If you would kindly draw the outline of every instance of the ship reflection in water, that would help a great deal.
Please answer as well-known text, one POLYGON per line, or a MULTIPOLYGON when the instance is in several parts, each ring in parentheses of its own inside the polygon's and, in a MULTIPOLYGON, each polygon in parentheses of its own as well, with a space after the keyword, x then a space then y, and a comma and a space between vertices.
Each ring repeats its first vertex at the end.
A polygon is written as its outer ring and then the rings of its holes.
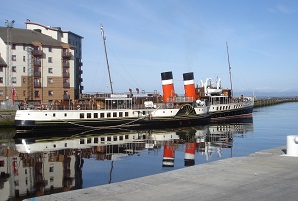
POLYGON ((253 122, 251 117, 244 122, 230 123, 221 123, 197 127, 175 129, 169 130, 150 130, 136 131, 110 132, 111 133, 96 131, 83 134, 69 133, 57 136, 45 137, 43 133, 35 134, 37 137, 21 134, 16 134, 13 141, 2 142, 0 148, 0 170, 1 174, 0 183, 0 189, 1 199, 8 200, 21 200, 27 198, 84 188, 92 186, 101 185, 130 179, 203 163, 209 161, 215 154, 217 158, 222 158, 222 152, 227 149, 232 158, 233 138, 246 137, 246 133, 253 133, 253 122), (92 182, 95 180, 100 180, 100 177, 107 178, 103 181, 96 183, 92 182), (128 169, 132 169, 133 173, 129 173, 128 169), (119 167, 118 173, 113 174, 119 167), (150 166, 148 163, 157 165, 150 166), (123 164, 117 162, 122 160, 123 164), (89 179, 93 177, 97 179, 89 179))

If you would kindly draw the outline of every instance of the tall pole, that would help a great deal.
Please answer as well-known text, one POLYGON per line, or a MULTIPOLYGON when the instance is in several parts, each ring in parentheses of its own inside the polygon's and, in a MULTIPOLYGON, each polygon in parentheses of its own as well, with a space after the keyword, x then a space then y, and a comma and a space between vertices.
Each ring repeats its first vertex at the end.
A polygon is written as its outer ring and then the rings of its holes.
POLYGON ((102 24, 101 27, 101 33, 103 38, 104 46, 106 60, 108 71, 109 79, 110 83, 111 93, 113 94, 112 80, 111 79, 110 71, 108 59, 106 47, 106 42, 105 44, 106 37, 104 36, 104 32, 102 24))
POLYGON ((231 69, 229 56, 228 45, 226 41, 227 54, 228 60, 229 71, 230 79, 231 94, 232 98, 233 96, 232 81, 231 69))
POLYGON ((9 91, 8 89, 10 84, 11 87, 13 87, 12 78, 12 42, 12 29, 14 25, 14 20, 11 21, 5 20, 5 24, 7 29, 7 40, 6 45, 7 49, 6 52, 7 62, 7 66, 5 74, 5 95, 6 99, 8 99, 9 91))

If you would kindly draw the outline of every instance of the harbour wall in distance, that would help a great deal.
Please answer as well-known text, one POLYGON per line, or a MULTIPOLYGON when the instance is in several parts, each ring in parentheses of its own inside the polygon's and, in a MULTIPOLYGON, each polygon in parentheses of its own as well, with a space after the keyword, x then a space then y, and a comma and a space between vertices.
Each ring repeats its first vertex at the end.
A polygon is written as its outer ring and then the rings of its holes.
POLYGON ((293 97, 281 98, 278 97, 274 98, 259 98, 261 99, 255 98, 254 103, 254 108, 269 106, 283 103, 292 102, 298 102, 298 97, 293 97))
MULTIPOLYGON (((254 108, 264 107, 278 104, 290 102, 298 102, 298 96, 296 97, 290 97, 282 98, 278 97, 274 98, 255 98, 254 103, 254 108)), ((17 110, 0 110, 0 128, 3 127, 13 127, 14 119, 16 111, 17 110)))

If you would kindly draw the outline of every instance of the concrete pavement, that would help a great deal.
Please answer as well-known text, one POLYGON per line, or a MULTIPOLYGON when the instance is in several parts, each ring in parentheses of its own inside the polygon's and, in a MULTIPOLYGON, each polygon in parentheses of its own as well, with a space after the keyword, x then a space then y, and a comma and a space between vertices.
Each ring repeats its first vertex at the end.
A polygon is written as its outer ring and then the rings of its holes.
POLYGON ((194 166, 168 172, 117 183, 83 189, 33 198, 26 200, 45 201, 78 201, 106 201, 113 200, 122 201, 143 200, 150 201, 167 200, 188 201, 197 200, 204 201, 227 200, 231 201, 246 200, 260 201, 265 200, 275 201, 298 200, 298 157, 285 156, 284 152, 287 147, 277 147, 277 148, 261 151, 250 155, 246 157, 238 157, 226 159, 194 166))

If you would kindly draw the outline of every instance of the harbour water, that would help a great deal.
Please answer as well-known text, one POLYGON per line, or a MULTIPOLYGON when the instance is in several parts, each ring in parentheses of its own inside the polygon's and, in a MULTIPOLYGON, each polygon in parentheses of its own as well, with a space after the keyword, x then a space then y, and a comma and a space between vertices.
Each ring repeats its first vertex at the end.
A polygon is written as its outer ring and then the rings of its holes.
MULTIPOLYGON (((186 128, 159 130, 130 131, 105 133, 97 131, 82 133, 66 133, 62 136, 54 133, 40 133, 38 137, 17 135, 13 138, 7 137, 2 137, 0 145, 0 200, 17 200, 60 192, 84 188, 122 181, 172 170, 228 158, 246 156, 257 151, 286 145, 286 135, 298 135, 298 127, 296 116, 298 109, 298 102, 293 102, 255 109, 252 118, 241 121, 186 128)), ((2 130, 0 136, 11 136, 4 133, 8 131, 2 130)))

